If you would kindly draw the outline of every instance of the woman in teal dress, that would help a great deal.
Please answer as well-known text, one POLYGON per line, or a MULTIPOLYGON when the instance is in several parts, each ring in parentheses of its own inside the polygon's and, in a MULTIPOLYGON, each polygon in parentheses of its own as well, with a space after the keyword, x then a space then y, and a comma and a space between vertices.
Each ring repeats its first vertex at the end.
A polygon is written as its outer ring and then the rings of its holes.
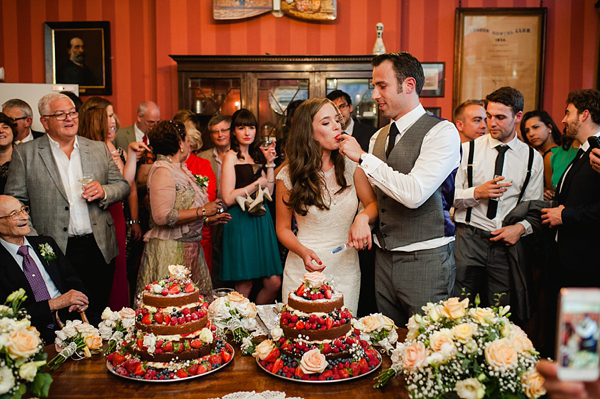
POLYGON ((259 304, 272 303, 280 289, 282 269, 273 223, 267 206, 263 206, 260 202, 271 198, 275 184, 274 170, 276 153, 274 143, 266 147, 261 147, 257 131, 258 124, 254 115, 248 109, 240 109, 233 114, 231 126, 231 149, 223 158, 221 189, 222 195, 232 219, 223 229, 223 252, 220 279, 224 281, 234 281, 236 290, 247 297, 250 295, 254 279, 262 278, 263 287, 257 295, 255 302, 259 304))

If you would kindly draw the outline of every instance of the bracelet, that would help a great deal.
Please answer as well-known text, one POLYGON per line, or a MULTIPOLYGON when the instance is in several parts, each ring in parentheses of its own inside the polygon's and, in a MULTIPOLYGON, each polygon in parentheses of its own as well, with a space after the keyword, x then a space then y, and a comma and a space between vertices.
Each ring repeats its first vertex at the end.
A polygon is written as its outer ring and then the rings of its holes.
POLYGON ((196 208, 196 213, 197 219, 200 219, 200 216, 198 212, 199 212, 200 208, 196 208))
POLYGON ((134 220, 129 220, 127 223, 129 224, 127 225, 140 224, 140 221, 138 220, 132 219, 134 220))
POLYGON ((265 167, 268 168, 275 168, 276 166, 276 164, 274 163, 269 163, 271 164, 266 164, 265 167))

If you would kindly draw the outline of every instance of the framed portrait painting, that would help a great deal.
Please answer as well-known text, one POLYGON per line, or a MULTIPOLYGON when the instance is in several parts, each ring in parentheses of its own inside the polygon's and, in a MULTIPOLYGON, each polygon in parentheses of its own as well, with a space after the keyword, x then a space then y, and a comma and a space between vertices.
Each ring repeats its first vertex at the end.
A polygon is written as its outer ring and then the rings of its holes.
POLYGON ((422 62, 425 80, 423 88, 419 97, 444 97, 445 66, 445 62, 422 62))
POLYGON ((112 95, 110 51, 110 23, 106 21, 96 21, 92 22, 45 22, 45 54, 46 82, 56 84, 79 84, 80 94, 89 95, 112 95))
POLYGON ((544 68, 544 60, 547 8, 456 8, 455 44, 454 109, 459 104, 470 99, 483 99, 486 95, 503 86, 510 86, 516 88, 523 94, 525 101, 525 111, 541 108, 544 68))

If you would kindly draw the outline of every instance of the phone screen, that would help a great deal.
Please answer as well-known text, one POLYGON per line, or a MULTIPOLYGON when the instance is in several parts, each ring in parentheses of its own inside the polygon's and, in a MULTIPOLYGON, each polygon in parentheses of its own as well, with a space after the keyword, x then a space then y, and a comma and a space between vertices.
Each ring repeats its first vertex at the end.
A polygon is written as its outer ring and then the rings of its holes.
POLYGON ((566 301, 562 303, 562 321, 559 352, 559 361, 561 367, 571 369, 598 369, 599 365, 598 345, 600 318, 600 303, 595 302, 575 301, 566 301))

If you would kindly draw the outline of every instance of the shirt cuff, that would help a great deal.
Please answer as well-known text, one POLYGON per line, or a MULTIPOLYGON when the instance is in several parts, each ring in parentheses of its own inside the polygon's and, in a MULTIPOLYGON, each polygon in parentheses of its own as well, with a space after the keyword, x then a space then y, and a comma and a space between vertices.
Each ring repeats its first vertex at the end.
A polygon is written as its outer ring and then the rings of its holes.
POLYGON ((360 166, 367 175, 374 173, 377 168, 384 163, 384 162, 377 157, 371 154, 367 154, 366 156, 361 163, 360 166))
POLYGON ((517 223, 521 224, 525 229, 525 233, 521 235, 523 236, 526 236, 532 233, 533 233, 533 229, 530 223, 527 220, 523 220, 517 223))

